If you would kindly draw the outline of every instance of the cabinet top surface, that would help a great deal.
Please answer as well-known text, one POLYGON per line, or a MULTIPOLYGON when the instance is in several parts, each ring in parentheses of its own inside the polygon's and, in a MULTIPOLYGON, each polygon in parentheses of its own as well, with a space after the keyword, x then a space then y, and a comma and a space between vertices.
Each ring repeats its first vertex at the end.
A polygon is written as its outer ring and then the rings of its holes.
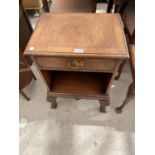
POLYGON ((83 56, 110 57, 123 58, 128 57, 128 52, 122 24, 121 17, 117 14, 106 14, 84 13, 43 13, 41 16, 39 21, 25 50, 25 54, 30 55, 58 56, 83 56))

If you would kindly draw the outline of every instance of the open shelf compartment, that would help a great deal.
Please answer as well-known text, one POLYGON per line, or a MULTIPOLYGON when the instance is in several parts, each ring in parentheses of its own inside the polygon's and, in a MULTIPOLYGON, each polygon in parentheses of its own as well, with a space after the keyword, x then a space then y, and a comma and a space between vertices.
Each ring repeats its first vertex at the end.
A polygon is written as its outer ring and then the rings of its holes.
POLYGON ((98 95, 103 95, 105 94, 112 75, 111 73, 104 73, 86 72, 78 72, 60 71, 52 71, 42 70, 42 73, 50 89, 50 93, 59 94, 67 94, 74 95, 78 94, 82 96, 86 96, 89 95, 93 96, 98 95))

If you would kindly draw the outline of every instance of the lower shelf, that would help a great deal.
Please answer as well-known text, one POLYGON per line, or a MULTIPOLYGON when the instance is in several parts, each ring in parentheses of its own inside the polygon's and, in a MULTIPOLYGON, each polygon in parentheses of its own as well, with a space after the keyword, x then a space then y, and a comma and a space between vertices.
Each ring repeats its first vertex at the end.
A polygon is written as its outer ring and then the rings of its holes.
POLYGON ((75 72, 57 71, 42 71, 43 74, 50 88, 50 94, 63 94, 63 96, 67 95, 71 95, 90 96, 103 95, 105 94, 112 75, 111 73, 101 73, 83 72, 75 72))

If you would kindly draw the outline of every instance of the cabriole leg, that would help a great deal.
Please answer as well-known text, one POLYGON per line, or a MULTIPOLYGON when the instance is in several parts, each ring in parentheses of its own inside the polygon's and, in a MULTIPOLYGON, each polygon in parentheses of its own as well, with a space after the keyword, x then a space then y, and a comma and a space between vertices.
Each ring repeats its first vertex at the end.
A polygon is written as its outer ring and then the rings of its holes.
POLYGON ((134 97, 135 93, 135 83, 133 83, 135 82, 131 83, 128 89, 128 91, 125 99, 121 105, 114 110, 118 113, 121 113, 126 104, 130 101, 132 101, 130 100, 134 97))
POLYGON ((56 97, 47 97, 47 101, 51 102, 51 107, 52 109, 56 109, 57 108, 57 104, 56 97))
POLYGON ((106 105, 107 107, 110 103, 109 99, 107 100, 99 100, 100 106, 100 112, 106 113, 106 105))

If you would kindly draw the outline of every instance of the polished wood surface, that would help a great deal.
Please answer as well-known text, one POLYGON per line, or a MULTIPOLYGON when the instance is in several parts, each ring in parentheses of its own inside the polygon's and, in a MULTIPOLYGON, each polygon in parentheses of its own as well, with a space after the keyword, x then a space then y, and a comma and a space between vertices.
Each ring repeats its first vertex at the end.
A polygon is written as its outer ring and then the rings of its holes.
POLYGON ((75 57, 69 58, 61 58, 61 59, 58 57, 45 57, 39 56, 41 57, 36 57, 37 63, 38 61, 39 66, 41 69, 52 70, 62 70, 79 71, 92 71, 109 72, 113 72, 113 71, 115 64, 115 60, 111 59, 103 59, 83 58, 73 58, 75 57), (76 68, 77 67, 72 67, 72 66, 68 64, 73 61, 77 61, 80 62, 80 66, 76 68))
POLYGON ((95 12, 96 10, 96 0, 55 0, 51 2, 53 3, 52 4, 50 8, 50 12, 55 13, 67 13, 71 12, 74 13, 81 12, 79 13, 84 12, 95 12))
POLYGON ((35 32, 32 36, 25 53, 29 55, 33 55, 56 56, 76 56, 99 57, 99 58, 103 57, 126 58, 128 57, 128 53, 121 20, 119 14, 93 14, 89 13, 69 14, 49 14, 45 13, 42 14, 39 22, 35 30, 35 32), (82 53, 78 54, 74 51, 77 49, 82 49, 82 53))
POLYGON ((41 9, 43 6, 42 0, 20 0, 22 4, 22 5, 24 8, 25 9, 41 9))

